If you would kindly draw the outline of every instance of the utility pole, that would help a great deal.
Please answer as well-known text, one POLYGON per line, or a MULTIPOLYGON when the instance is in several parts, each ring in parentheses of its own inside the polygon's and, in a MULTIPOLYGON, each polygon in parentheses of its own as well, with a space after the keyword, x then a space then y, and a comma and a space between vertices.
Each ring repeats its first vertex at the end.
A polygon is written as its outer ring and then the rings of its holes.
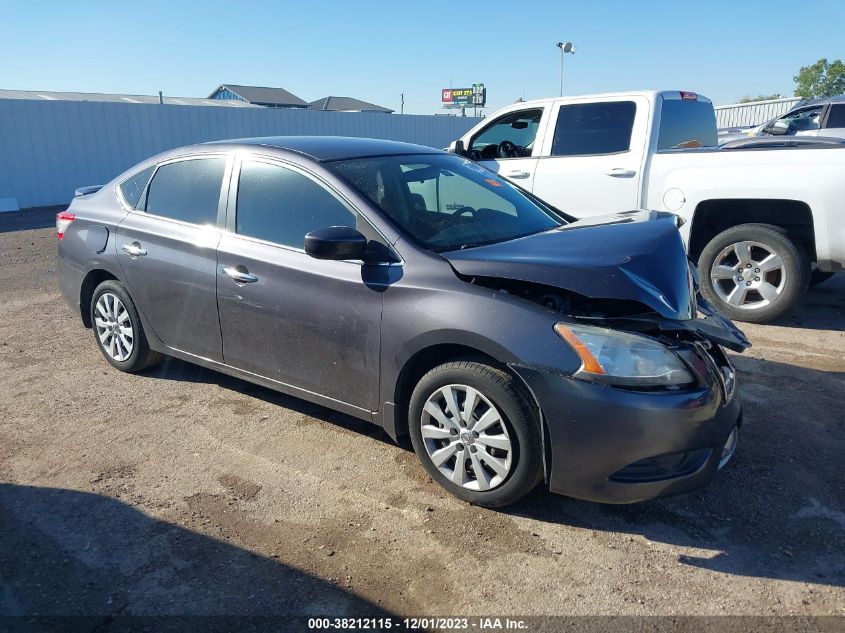
POLYGON ((404 93, 400 93, 400 114, 404 114, 404 93))
POLYGON ((555 45, 560 49, 560 96, 563 97, 563 77, 564 55, 566 53, 574 54, 576 50, 575 46, 570 42, 559 42, 555 45))

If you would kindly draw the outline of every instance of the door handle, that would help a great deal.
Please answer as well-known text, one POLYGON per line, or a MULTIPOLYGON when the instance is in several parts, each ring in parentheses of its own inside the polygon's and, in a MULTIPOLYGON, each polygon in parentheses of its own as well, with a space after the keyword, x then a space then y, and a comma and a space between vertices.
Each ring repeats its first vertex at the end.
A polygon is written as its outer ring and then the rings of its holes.
POLYGON ((604 173, 608 176, 615 177, 629 178, 636 175, 636 172, 637 171, 623 168, 614 168, 604 173))
POLYGON ((258 281, 258 277, 250 273, 242 266, 238 266, 236 267, 224 267, 223 270, 224 274, 231 278, 234 282, 243 284, 248 283, 253 283, 258 281))
POLYGON ((147 255, 147 251, 141 247, 140 243, 136 241, 130 244, 126 244, 122 245, 122 250, 127 253, 128 253, 131 258, 135 258, 147 255))
POLYGON ((507 174, 506 177, 512 179, 525 179, 531 176, 530 172, 515 170, 517 171, 512 171, 507 174))

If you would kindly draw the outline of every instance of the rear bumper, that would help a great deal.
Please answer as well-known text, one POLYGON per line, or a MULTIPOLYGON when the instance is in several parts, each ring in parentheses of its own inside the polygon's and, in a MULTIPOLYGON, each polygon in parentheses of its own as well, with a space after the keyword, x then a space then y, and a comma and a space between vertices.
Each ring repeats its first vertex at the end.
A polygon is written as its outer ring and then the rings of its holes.
POLYGON ((538 400, 547 428, 547 456, 550 460, 549 485, 552 492, 577 498, 606 503, 630 503, 690 491, 707 485, 717 473, 723 448, 731 432, 741 421, 741 403, 736 393, 728 401, 715 375, 709 376, 705 387, 679 392, 632 392, 586 382, 539 370, 514 367, 538 400))

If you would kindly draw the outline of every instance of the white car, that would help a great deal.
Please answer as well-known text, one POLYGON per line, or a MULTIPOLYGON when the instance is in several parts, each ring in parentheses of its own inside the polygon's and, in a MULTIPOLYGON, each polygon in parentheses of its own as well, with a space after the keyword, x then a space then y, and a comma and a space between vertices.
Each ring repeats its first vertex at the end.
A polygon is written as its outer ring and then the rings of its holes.
POLYGON ((451 150, 471 158, 569 214, 579 217, 643 208, 673 212, 685 220, 681 230, 691 258, 700 265, 702 293, 731 319, 765 323, 781 316, 795 304, 810 282, 811 276, 840 271, 845 265, 845 146, 808 138, 788 143, 773 139, 719 148, 712 101, 689 91, 639 91, 520 102, 494 113, 450 146, 451 150))

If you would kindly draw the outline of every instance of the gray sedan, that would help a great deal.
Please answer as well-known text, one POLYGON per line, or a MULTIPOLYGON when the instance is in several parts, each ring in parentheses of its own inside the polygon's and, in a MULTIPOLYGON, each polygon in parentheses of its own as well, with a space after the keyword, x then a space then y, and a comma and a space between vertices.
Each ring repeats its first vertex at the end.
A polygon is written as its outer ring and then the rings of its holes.
POLYGON ((60 287, 65 298, 92 333, 105 359, 119 371, 140 372, 168 354, 374 422, 396 439, 408 435, 430 477, 458 497, 483 506, 511 504, 544 479, 554 492, 605 502, 631 502, 706 485, 733 454, 741 417, 734 370, 722 347, 742 351, 748 344, 743 334, 696 297, 694 273, 687 261, 673 215, 630 212, 578 222, 469 160, 426 147, 365 139, 297 137, 228 141, 182 148, 149 159, 104 186, 84 188, 57 220, 60 287))

